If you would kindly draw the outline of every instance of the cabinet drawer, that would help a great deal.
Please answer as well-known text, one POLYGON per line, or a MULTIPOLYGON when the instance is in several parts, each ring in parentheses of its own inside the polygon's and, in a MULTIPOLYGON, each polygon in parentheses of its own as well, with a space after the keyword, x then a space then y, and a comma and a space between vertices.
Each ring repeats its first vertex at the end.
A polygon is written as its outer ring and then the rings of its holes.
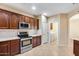
POLYGON ((16 40, 11 40, 12 43, 16 43, 19 42, 19 39, 14 39, 16 40))

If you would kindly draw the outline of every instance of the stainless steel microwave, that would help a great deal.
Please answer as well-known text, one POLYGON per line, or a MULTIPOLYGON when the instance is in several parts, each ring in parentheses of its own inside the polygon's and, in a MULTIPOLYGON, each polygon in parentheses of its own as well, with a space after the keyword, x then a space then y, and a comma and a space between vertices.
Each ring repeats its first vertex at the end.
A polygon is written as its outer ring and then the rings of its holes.
POLYGON ((30 28, 30 24, 25 22, 19 22, 19 29, 29 29, 30 28))

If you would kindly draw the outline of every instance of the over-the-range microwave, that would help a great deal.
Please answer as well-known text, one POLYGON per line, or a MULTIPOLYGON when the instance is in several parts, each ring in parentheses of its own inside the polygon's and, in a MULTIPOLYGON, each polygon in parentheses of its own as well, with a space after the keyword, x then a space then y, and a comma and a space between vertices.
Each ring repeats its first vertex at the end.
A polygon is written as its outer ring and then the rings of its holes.
POLYGON ((30 29, 30 24, 25 22, 19 22, 19 29, 30 29))

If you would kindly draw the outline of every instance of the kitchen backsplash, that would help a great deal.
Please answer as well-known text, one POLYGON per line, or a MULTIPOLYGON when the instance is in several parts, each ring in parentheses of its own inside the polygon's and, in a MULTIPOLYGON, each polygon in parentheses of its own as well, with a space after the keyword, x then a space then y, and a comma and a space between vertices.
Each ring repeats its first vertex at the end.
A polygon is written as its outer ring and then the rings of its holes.
POLYGON ((39 33, 42 31, 38 30, 32 30, 34 29, 30 30, 18 30, 6 29, 0 29, 0 38, 7 38, 11 37, 9 38, 13 37, 17 37, 18 32, 20 32, 25 31, 29 33, 29 35, 41 34, 39 33))
POLYGON ((0 38, 4 38, 15 37, 17 36, 17 30, 6 30, 2 29, 1 31, 0 29, 0 38))

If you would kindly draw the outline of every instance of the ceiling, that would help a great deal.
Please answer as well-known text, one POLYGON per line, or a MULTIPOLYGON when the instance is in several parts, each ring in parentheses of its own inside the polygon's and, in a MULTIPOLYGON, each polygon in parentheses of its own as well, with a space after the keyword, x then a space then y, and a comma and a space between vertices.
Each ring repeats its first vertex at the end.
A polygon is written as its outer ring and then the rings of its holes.
POLYGON ((79 4, 65 3, 5 3, 2 5, 5 5, 11 8, 13 8, 19 11, 22 11, 29 14, 34 15, 38 15, 36 16, 43 14, 43 13, 47 13, 47 16, 51 16, 61 13, 67 13, 73 10, 79 6, 79 4), (36 10, 32 10, 32 6, 36 6, 36 10))

